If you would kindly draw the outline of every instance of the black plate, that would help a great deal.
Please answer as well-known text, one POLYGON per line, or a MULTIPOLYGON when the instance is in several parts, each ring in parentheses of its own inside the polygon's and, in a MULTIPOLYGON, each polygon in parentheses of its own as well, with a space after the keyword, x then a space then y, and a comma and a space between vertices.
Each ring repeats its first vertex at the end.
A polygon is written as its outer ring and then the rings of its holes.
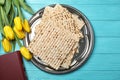
MULTIPOLYGON (((64 4, 60 4, 64 7, 67 8, 70 12, 75 14, 79 16, 79 18, 82 18, 84 20, 85 24, 86 25, 82 28, 82 32, 84 36, 84 38, 79 41, 79 45, 80 45, 79 49, 79 53, 75 54, 73 59, 72 62, 72 63, 69 69, 65 69, 61 68, 59 70, 55 70, 52 68, 48 66, 40 60, 37 56, 33 56, 33 58, 31 60, 33 63, 35 65, 42 70, 50 73, 59 74, 67 73, 72 71, 78 68, 79 67, 86 61, 90 54, 93 49, 94 45, 94 36, 92 27, 89 21, 82 12, 70 6, 64 4)), ((35 26, 42 16, 43 12, 45 7, 41 9, 37 12, 33 16, 29 21, 30 24, 32 29, 32 33, 30 34, 26 34, 27 36, 24 41, 24 43, 27 47, 28 45, 29 44, 31 39, 33 39, 31 38, 35 36, 34 35, 33 31, 34 33, 34 28, 35 26)), ((53 7, 56 5, 54 4, 50 5, 48 5, 53 7)))

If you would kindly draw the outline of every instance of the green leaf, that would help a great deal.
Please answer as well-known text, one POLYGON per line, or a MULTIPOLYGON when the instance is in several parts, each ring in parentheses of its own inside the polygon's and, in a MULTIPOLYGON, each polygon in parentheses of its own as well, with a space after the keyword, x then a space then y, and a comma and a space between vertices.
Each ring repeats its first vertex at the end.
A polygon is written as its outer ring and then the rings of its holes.
POLYGON ((17 0, 13 0, 14 5, 17 7, 19 6, 19 1, 17 0))
POLYGON ((23 2, 25 2, 25 0, 20 0, 23 2))
POLYGON ((11 27, 13 25, 15 13, 14 9, 14 5, 12 4, 10 11, 8 15, 9 20, 11 27))
POLYGON ((6 14, 8 14, 11 8, 12 1, 10 0, 6 0, 4 6, 4 7, 6 14))
POLYGON ((16 47, 16 40, 13 40, 12 43, 12 52, 14 52, 16 47))
POLYGON ((34 12, 30 6, 26 4, 23 0, 19 0, 20 4, 21 7, 25 10, 31 14, 34 14, 34 12))
POLYGON ((0 5, 4 5, 5 1, 6 0, 0 0, 0 5))
POLYGON ((3 8, 4 7, 0 7, 1 15, 4 25, 9 25, 9 22, 6 14, 3 8))
POLYGON ((12 1, 12 6, 16 17, 18 15, 17 12, 17 10, 15 6, 14 7, 14 3, 13 0, 12 1))

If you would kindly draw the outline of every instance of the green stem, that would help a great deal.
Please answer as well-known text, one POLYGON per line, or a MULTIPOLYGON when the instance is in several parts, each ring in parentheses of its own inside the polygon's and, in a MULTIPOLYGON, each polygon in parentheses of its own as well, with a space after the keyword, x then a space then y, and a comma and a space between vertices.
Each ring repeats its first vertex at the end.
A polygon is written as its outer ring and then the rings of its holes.
POLYGON ((20 7, 19 0, 13 0, 14 5, 16 6, 18 15, 22 20, 23 22, 24 18, 22 11, 20 7))
POLYGON ((2 37, 2 39, 5 38, 5 35, 1 33, 2 37))
POLYGON ((1 17, 4 23, 4 25, 10 25, 6 14, 3 8, 4 7, 0 7, 1 11, 1 17))
POLYGON ((24 21, 24 17, 21 9, 19 5, 18 8, 17 6, 19 16, 22 20, 23 21, 24 21))
POLYGON ((20 48, 21 47, 24 46, 22 44, 17 37, 15 33, 15 38, 20 48))
MULTIPOLYGON (((3 29, 3 23, 1 22, 3 22, 1 17, 0 18, 0 32, 2 36, 3 39, 5 36, 3 29)), ((0 17, 1 15, 2 17, 1 13, 1 9, 0 11, 0 17)), ((2 7, 1 5, 0 8, 2 7)))

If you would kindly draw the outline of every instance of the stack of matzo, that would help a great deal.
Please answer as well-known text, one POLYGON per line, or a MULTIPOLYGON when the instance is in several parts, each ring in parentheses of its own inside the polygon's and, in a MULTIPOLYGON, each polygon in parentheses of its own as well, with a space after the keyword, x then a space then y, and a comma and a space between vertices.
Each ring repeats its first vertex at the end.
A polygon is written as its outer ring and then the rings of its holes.
POLYGON ((49 6, 45 8, 40 24, 36 26, 35 35, 34 39, 31 41, 28 47, 28 48, 33 54, 34 55, 38 56, 41 60, 53 68, 57 70, 61 67, 68 68, 69 68, 72 59, 78 47, 78 43, 81 38, 83 38, 83 36, 81 32, 80 31, 84 24, 84 21, 83 23, 82 18, 80 21, 76 15, 74 15, 71 13, 65 8, 58 4, 54 8, 50 7, 49 6))

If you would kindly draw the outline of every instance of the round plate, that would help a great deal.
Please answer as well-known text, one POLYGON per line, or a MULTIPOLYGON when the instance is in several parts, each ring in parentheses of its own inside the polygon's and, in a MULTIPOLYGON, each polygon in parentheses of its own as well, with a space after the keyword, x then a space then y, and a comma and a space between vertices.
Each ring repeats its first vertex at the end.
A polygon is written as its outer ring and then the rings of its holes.
MULTIPOLYGON (((82 18, 85 23, 85 24, 81 31, 82 31, 82 32, 84 36, 84 38, 79 41, 79 45, 80 45, 79 49, 79 53, 76 53, 73 58, 72 62, 69 69, 60 68, 59 70, 56 70, 50 67, 43 62, 36 56, 33 55, 33 58, 31 60, 33 63, 35 65, 42 70, 50 73, 59 74, 67 73, 72 71, 78 68, 79 67, 86 61, 90 54, 93 49, 94 45, 94 37, 93 30, 90 23, 83 13, 80 11, 70 6, 64 4, 60 4, 64 7, 67 8, 70 12, 79 16, 79 18, 82 18)), ((30 42, 34 37, 35 34, 34 33, 35 27, 40 21, 45 7, 41 9, 37 12, 33 16, 29 21, 31 28, 31 32, 30 34, 26 34, 26 36, 24 42, 25 46, 28 46, 30 42)), ((56 5, 54 4, 50 5, 49 6, 53 7, 56 5)))

